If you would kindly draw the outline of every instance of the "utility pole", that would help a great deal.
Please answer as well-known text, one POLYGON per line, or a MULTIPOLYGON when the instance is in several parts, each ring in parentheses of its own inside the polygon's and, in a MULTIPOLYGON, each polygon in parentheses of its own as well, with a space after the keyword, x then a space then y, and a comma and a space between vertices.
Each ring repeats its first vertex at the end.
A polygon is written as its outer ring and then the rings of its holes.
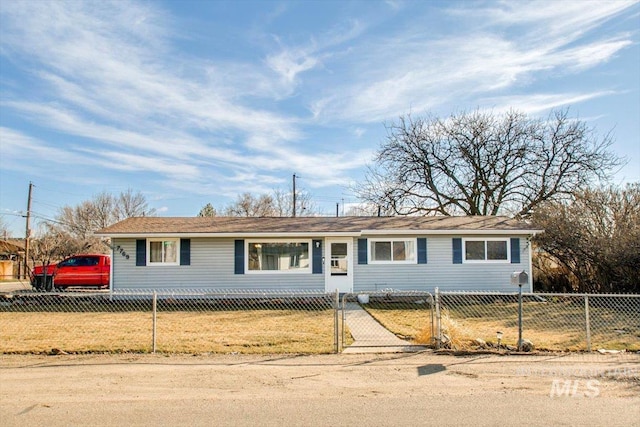
POLYGON ((29 184, 27 209, 26 216, 25 244, 24 276, 25 280, 28 276, 29 272, 28 264, 30 245, 30 235, 31 231, 30 226, 31 208, 32 202, 32 190, 34 186, 31 181, 29 184))
POLYGON ((296 175, 294 172, 293 177, 293 193, 292 198, 293 196, 293 202, 292 217, 296 217, 296 175))

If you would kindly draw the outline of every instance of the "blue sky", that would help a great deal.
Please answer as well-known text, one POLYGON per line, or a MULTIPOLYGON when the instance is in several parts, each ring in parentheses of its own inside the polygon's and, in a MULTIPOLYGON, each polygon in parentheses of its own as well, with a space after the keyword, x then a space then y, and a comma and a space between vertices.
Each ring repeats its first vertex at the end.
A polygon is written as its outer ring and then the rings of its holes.
POLYGON ((347 187, 360 178, 386 133, 384 125, 407 113, 441 115, 486 108, 497 113, 514 107, 534 117, 546 117, 552 108, 570 108, 570 115, 584 120, 602 135, 613 131, 615 152, 629 161, 615 176, 615 184, 640 181, 640 3, 623 1, 461 2, 411 1, 123 1, 76 2, 32 1, 0 1, 0 215, 15 237, 23 235, 29 181, 35 184, 32 209, 37 220, 54 217, 61 206, 77 204, 101 192, 141 191, 160 216, 194 216, 208 202, 220 208, 247 191, 257 194, 290 187, 293 172, 300 176, 297 185, 308 191, 320 212, 334 214, 336 203, 357 201, 347 187))

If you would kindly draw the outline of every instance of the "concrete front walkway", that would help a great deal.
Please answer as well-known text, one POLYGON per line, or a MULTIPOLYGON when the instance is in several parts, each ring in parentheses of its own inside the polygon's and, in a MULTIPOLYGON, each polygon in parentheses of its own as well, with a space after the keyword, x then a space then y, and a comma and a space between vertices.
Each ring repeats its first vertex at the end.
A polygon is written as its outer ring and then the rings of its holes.
POLYGON ((354 343, 343 349, 343 353, 367 353, 412 352, 427 350, 426 346, 414 345, 399 338, 379 323, 361 307, 357 302, 346 303, 345 310, 345 322, 354 339, 354 343))

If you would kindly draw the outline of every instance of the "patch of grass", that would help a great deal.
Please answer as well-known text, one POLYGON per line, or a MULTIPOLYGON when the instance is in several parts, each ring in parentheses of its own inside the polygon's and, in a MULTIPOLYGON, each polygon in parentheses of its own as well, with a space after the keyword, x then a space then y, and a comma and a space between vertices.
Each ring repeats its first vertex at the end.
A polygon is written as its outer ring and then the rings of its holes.
POLYGON ((365 310, 370 314, 381 324, 386 328, 401 338, 409 340, 417 344, 432 344, 431 335, 431 312, 427 307, 413 308, 395 307, 392 305, 383 305, 369 304, 364 306, 365 310))
MULTIPOLYGON (((157 313, 157 350, 161 352, 190 353, 303 353, 308 354, 333 352, 334 339, 333 310, 302 311, 298 310, 235 310, 231 311, 192 312, 183 311, 163 312, 157 313)), ((150 352, 152 348, 152 313, 143 311, 75 313, 51 312, 0 312, 0 353, 47 352, 54 348, 70 352, 150 352)))
MULTIPOLYGON (((476 337, 495 344, 497 331, 503 332, 502 345, 517 346, 518 334, 518 303, 496 301, 453 305, 441 311, 443 333, 448 335, 454 348, 461 349, 473 348, 476 337)), ((577 351, 586 349, 586 332, 584 306, 567 301, 557 302, 552 300, 547 302, 526 302, 523 306, 523 338, 531 340, 537 349, 557 351, 577 351)), ((640 314, 631 310, 620 310, 596 307, 590 310, 590 325, 592 349, 600 348, 635 351, 640 350, 640 314)), ((430 310, 401 307, 365 305, 365 309, 385 327, 400 337, 407 338, 418 344, 432 344, 430 310)))

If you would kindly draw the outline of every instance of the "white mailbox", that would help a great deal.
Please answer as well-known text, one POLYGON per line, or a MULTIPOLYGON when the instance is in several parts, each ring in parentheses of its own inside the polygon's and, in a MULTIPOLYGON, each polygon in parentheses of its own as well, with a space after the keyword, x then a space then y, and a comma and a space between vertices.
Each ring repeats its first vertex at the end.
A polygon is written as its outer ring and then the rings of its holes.
POLYGON ((528 274, 524 271, 520 271, 522 272, 513 272, 511 275, 511 285, 516 285, 520 286, 528 284, 528 274))

